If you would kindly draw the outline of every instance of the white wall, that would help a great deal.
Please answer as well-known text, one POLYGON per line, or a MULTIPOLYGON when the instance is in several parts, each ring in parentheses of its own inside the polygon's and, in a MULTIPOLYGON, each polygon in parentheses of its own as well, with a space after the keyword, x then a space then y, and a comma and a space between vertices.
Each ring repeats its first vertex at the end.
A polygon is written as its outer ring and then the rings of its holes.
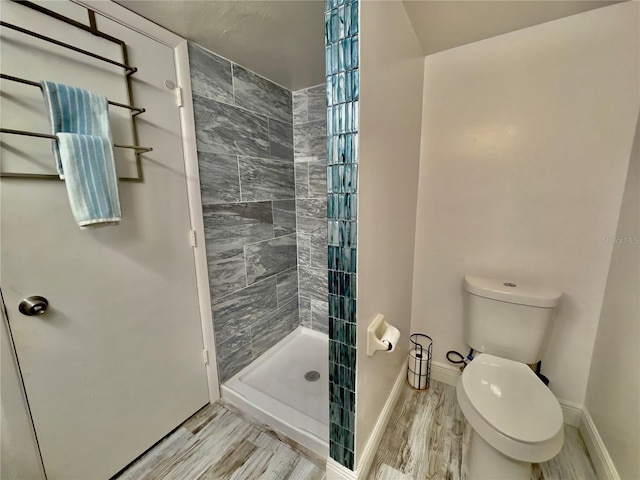
POLYGON ((408 352, 416 204, 417 199, 423 60, 421 51, 403 7, 399 1, 372 2, 361 2, 360 79, 360 128, 358 236, 358 311, 356 410, 356 458, 358 462, 408 352), (377 353, 373 358, 366 355, 366 328, 378 313, 384 314, 389 322, 402 330, 401 343, 394 353, 377 353))
POLYGON ((640 470, 640 378, 637 371, 640 361, 640 192, 640 121, 636 128, 635 138, 615 241, 611 263, 592 361, 585 405, 595 423, 621 478, 626 479, 636 478, 640 470))
POLYGON ((543 361, 543 371, 551 380, 551 389, 561 398, 582 405, 613 245, 602 240, 615 234, 638 109, 638 3, 628 1, 428 56, 425 62, 422 137, 411 330, 430 334, 434 340, 434 361, 446 364, 445 351, 452 349, 467 351, 462 334, 462 279, 465 274, 508 277, 557 287, 565 292, 543 361))

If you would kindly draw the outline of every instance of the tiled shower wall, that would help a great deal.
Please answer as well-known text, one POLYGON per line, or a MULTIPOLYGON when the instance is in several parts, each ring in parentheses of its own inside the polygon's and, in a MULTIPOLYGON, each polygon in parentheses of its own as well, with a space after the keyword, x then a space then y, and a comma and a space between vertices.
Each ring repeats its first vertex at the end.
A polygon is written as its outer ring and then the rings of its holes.
POLYGON ((325 45, 327 108, 327 192, 328 244, 329 338, 330 424, 330 457, 351 470, 355 467, 355 400, 356 378, 356 325, 357 203, 359 106, 359 77, 358 0, 325 0, 325 45))
POLYGON ((297 230, 299 287, 300 323, 305 326, 328 334, 327 271, 326 150, 327 133, 326 126, 326 86, 322 85, 293 92, 293 117, 297 230))
POLYGON ((218 366, 221 381, 226 381, 299 325, 294 166, 293 157, 292 92, 195 44, 189 43, 189 51, 202 200, 218 366))

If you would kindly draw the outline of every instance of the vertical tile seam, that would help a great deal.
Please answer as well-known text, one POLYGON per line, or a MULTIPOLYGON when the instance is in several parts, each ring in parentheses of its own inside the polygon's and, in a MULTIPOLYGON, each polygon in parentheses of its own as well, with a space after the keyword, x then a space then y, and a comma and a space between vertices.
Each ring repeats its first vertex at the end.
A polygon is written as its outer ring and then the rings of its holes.
MULTIPOLYGON (((243 259, 245 278, 245 288, 250 286, 248 282, 248 272, 247 263, 246 244, 244 244, 243 247, 243 259)), ((240 290, 242 289, 240 289, 236 291, 236 292, 240 290)), ((236 293, 235 292, 231 292, 234 293, 236 293)))
POLYGON ((307 188, 307 198, 311 199, 311 194, 310 175, 310 162, 306 162, 307 166, 306 164, 307 182, 306 180, 307 188))
POLYGON ((271 210, 272 224, 271 222, 272 228, 272 238, 270 239, 274 239, 276 238, 275 231, 275 224, 274 205, 274 201, 272 200, 270 200, 271 206, 271 210))
POLYGON ((235 81, 234 66, 234 62, 230 61, 231 73, 232 88, 233 106, 237 106, 235 90, 235 81))
MULTIPOLYGON (((295 121, 294 117, 293 129, 294 147, 294 164, 301 166, 298 168, 305 168, 306 181, 305 186, 306 189, 300 197, 296 196, 296 229, 297 231, 298 221, 302 216, 299 209, 298 200, 306 200, 311 198, 309 182, 309 161, 296 162, 295 140, 299 137, 296 134, 295 126, 302 125, 309 121, 295 121)), ((308 312, 310 329, 314 330, 313 311, 311 300, 311 296, 304 296, 305 293, 301 287, 301 265, 299 265, 298 271, 299 293, 299 298, 308 298, 309 302, 309 307, 308 312)), ((293 93, 298 94, 301 98, 304 97, 304 109, 300 112, 308 119, 308 90, 313 87, 308 87, 297 91, 292 92, 292 107, 293 105, 293 93)), ((309 261, 308 269, 310 272, 319 271, 323 269, 313 269, 311 265, 311 239, 312 233, 306 233, 302 235, 308 236, 308 245, 301 245, 300 250, 307 250, 306 254, 309 261)))
POLYGON ((295 171, 296 161, 296 151, 295 146, 296 142, 295 127, 296 124, 294 114, 294 91, 291 92, 292 106, 292 145, 294 169, 294 198, 295 205, 296 241, 296 269, 298 292, 299 311, 298 318, 298 324, 302 326, 302 291, 300 277, 300 258, 298 254, 299 231, 298 228, 298 208, 299 210, 298 201, 297 188, 295 171))
POLYGON ((238 203, 247 203, 244 200, 242 190, 241 172, 240 167, 240 155, 236 154, 235 157, 236 157, 236 161, 238 174, 238 181, 240 197, 240 202, 238 203))
POLYGON ((270 126, 271 121, 270 117, 267 116, 267 139, 269 146, 269 155, 272 159, 273 155, 272 149, 271 130, 271 124, 270 126))

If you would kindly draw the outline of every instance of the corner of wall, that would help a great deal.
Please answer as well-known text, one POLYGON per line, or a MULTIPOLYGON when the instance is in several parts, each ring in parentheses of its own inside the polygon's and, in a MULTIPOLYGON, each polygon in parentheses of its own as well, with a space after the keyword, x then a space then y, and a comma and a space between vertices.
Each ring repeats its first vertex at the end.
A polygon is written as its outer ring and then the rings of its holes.
POLYGON ((584 441, 597 474, 599 480, 620 480, 621 478, 616 468, 604 442, 596 426, 587 409, 588 408, 584 408, 580 420, 578 427, 581 435, 584 441))
POLYGON ((640 205, 638 201, 640 180, 640 117, 638 117, 634 139, 615 237, 611 239, 614 243, 592 356, 586 391, 585 408, 586 416, 583 428, 590 437, 589 444, 594 450, 594 464, 599 461, 604 472, 615 472, 613 460, 624 478, 636 474, 640 468, 640 461, 636 455, 629 455, 640 448, 640 433, 637 428, 640 421, 640 378, 635 374, 635 368, 640 361, 640 326, 637 321, 640 315, 640 301, 637 293, 640 289, 640 276, 637 271, 640 264, 640 205))
POLYGON ((383 417, 384 408, 392 393, 398 370, 403 364, 408 353, 407 338, 410 332, 411 300, 414 262, 415 232, 424 71, 422 53, 401 2, 362 2, 361 57, 360 156, 363 160, 359 166, 358 251, 358 351, 356 397, 356 450, 357 464, 360 469, 368 448, 383 417), (397 327, 402 333, 402 346, 393 353, 379 353, 372 357, 366 356, 366 333, 368 325, 379 313, 384 314, 389 323, 397 327))

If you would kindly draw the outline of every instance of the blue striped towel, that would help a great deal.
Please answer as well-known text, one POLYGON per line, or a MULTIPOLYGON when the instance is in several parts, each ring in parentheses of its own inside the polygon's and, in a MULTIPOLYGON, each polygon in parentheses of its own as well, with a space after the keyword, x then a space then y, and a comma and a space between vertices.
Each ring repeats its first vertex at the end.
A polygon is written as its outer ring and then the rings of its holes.
POLYGON ((121 214, 108 111, 108 103, 106 97, 94 94, 85 90, 43 80, 41 84, 53 134, 57 136, 58 141, 53 143, 53 151, 59 175, 65 182, 73 216, 81 229, 117 224, 121 219, 121 214))

